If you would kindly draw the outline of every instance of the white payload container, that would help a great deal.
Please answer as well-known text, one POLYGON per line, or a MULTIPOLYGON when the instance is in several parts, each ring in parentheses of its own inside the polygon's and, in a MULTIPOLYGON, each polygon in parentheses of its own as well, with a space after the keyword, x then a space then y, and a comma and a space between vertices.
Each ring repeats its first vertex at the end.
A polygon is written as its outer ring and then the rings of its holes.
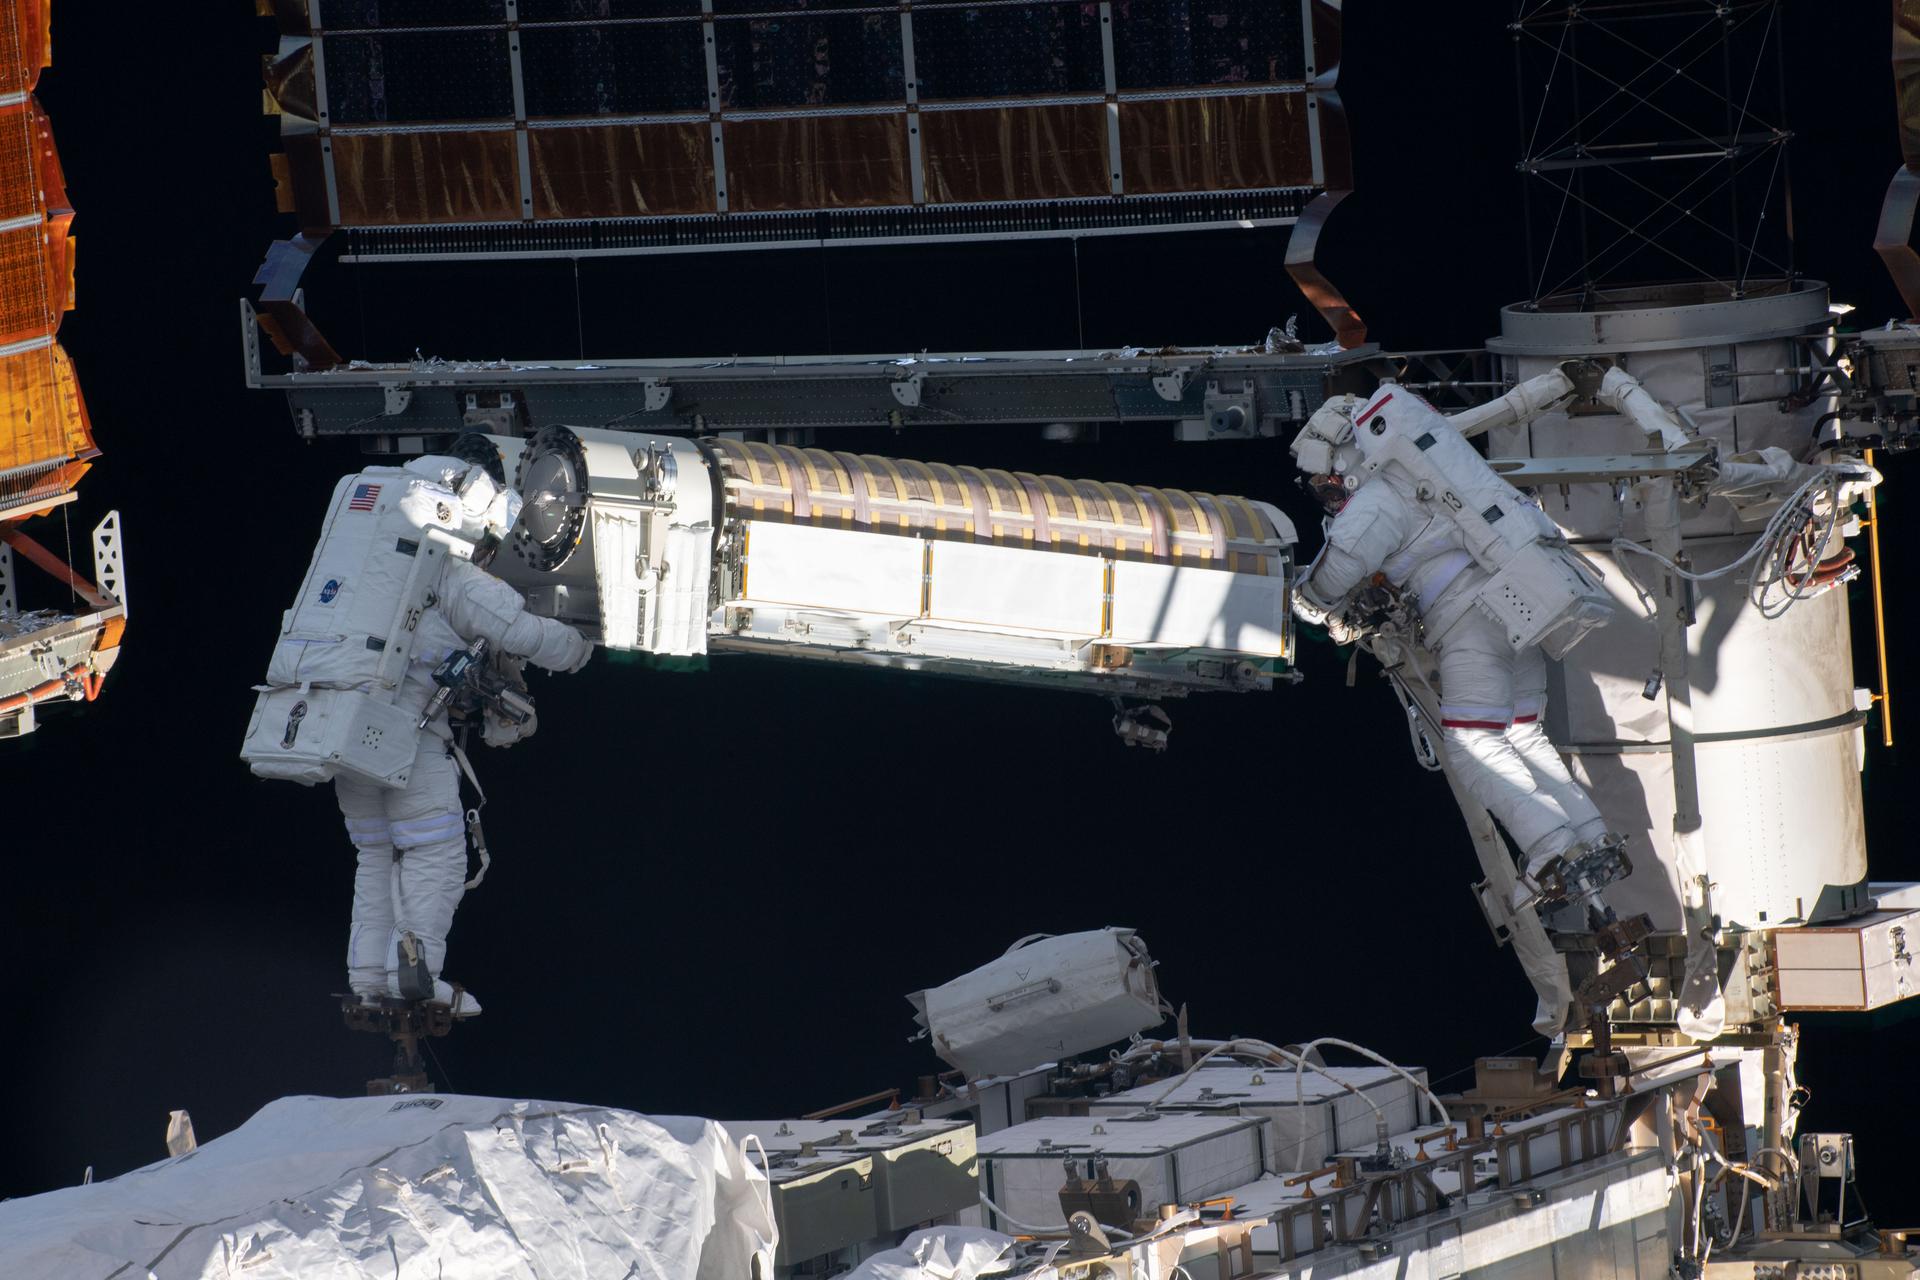
POLYGON ((1165 1112, 1143 1118, 1103 1115, 1040 1118, 979 1139, 981 1188, 1000 1210, 988 1209, 986 1225, 998 1230, 1019 1230, 1021 1223, 1047 1227, 1064 1221, 1059 1193, 1070 1177, 1091 1182, 1104 1171, 1113 1181, 1137 1183, 1142 1215, 1152 1215, 1161 1204, 1191 1204, 1258 1179, 1265 1164, 1271 1123, 1252 1117, 1165 1112))
MULTIPOLYGON (((1324 1074, 1310 1070, 1298 1082, 1291 1068, 1237 1063, 1226 1066, 1205 1065, 1171 1090, 1165 1080, 1092 1100, 1088 1105, 1089 1115, 1123 1116, 1138 1113, 1164 1094, 1157 1107, 1163 1112, 1252 1117, 1269 1121, 1273 1125, 1266 1170, 1271 1173, 1308 1171, 1322 1166, 1333 1153, 1349 1147, 1372 1144, 1376 1133, 1375 1106, 1385 1115, 1391 1132, 1404 1132, 1422 1122, 1417 1092, 1410 1082, 1383 1067, 1329 1067, 1324 1074)), ((1424 1068, 1409 1068, 1410 1073, 1424 1081, 1424 1068)))
POLYGON ((939 1056, 971 1077, 1014 1073, 1110 1043, 1162 1022, 1165 1013, 1146 946, 1132 929, 1109 928, 1065 935, 1037 935, 1017 941, 1003 956, 943 985, 908 995, 939 1056))

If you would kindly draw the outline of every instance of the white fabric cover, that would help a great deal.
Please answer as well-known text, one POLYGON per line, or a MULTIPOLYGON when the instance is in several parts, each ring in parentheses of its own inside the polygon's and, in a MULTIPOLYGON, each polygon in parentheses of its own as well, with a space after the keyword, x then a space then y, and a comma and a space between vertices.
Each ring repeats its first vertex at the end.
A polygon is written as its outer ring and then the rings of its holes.
POLYGON ((443 1095, 374 1098, 288 1097, 269 1104, 238 1129, 182 1155, 104 1182, 0 1202, 0 1274, 12 1280, 311 1280, 441 1280, 504 1277, 580 1277, 609 1280, 749 1280, 758 1254, 760 1276, 771 1276, 774 1236, 764 1179, 719 1125, 699 1118, 655 1117, 584 1105, 443 1095))
POLYGON ((1002 1259, 1008 1257, 1016 1243, 1013 1237, 981 1227, 938 1226, 912 1233, 899 1247, 877 1253, 859 1265, 845 1280, 973 1280, 985 1273, 998 1269, 1002 1259))
POLYGON ((1143 941, 1130 929, 1112 927, 1079 933, 1023 939, 997 959, 941 986, 908 995, 918 1011, 916 1020, 929 1031, 936 1054, 971 1077, 1018 1073, 1029 1067, 1102 1046, 1162 1022, 1164 1016, 1151 961, 1143 941))

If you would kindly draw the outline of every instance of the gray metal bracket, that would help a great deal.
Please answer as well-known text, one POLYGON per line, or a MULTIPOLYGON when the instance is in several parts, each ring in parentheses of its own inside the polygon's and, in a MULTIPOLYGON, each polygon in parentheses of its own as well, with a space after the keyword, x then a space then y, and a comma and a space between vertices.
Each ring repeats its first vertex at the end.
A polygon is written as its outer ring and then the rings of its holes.
POLYGON ((1715 456, 1714 445, 1705 442, 1669 451, 1642 451, 1623 454, 1548 458, 1489 458, 1489 465, 1506 480, 1518 487, 1539 487, 1589 483, 1608 483, 1666 478, 1706 479, 1705 470, 1715 456))

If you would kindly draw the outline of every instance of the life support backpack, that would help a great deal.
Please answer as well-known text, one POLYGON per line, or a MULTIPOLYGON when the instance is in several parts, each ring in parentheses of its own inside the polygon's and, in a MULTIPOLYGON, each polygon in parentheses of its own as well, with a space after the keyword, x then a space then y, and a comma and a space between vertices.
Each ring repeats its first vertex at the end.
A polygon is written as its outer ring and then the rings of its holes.
POLYGON ((373 467, 342 479, 335 488, 321 536, 297 598, 287 612, 240 754, 256 775, 313 785, 344 772, 390 787, 405 787, 417 745, 417 713, 394 704, 410 663, 421 617, 435 603, 449 556, 467 557, 472 546, 460 533, 467 519, 457 492, 404 467, 373 467))
POLYGON ((1490 576, 1473 602, 1504 627, 1515 649, 1537 644, 1551 657, 1562 658, 1590 631, 1612 618, 1613 602, 1588 565, 1568 547, 1550 520, 1497 474, 1447 419, 1414 393, 1387 382, 1354 414, 1354 442, 1365 459, 1361 467, 1369 474, 1396 465, 1413 481, 1416 499, 1450 518, 1459 528, 1469 553, 1490 576))

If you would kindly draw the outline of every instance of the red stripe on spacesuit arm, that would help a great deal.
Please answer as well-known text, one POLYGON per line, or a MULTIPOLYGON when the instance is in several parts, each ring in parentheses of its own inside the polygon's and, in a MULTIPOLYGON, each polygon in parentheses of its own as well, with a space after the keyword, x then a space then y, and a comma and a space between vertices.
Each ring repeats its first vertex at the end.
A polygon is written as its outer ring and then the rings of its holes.
POLYGON ((1389 392, 1379 400, 1367 408, 1355 421, 1355 425, 1364 425, 1367 420, 1385 406, 1385 404, 1393 399, 1393 393, 1389 392))

